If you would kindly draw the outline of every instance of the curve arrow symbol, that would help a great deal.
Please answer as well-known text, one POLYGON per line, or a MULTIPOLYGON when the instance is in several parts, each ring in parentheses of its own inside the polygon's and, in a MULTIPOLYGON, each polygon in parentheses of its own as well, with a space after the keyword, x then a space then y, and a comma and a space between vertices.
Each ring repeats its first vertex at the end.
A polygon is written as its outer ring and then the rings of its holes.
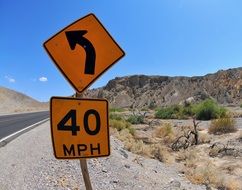
POLYGON ((95 72, 95 62, 96 56, 95 49, 90 41, 83 36, 84 35, 88 32, 85 30, 78 30, 76 31, 69 31, 65 32, 66 36, 70 46, 71 50, 74 50, 76 46, 76 44, 78 44, 83 47, 86 53, 85 69, 84 73, 93 75, 95 72))

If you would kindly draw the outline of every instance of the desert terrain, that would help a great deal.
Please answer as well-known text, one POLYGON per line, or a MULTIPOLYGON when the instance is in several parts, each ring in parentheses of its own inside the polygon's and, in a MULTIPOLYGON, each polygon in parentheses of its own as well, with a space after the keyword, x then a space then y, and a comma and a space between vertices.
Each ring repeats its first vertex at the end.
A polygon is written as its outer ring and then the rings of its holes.
POLYGON ((48 110, 49 108, 49 104, 40 102, 26 95, 7 88, 3 87, 0 86, 0 103, 1 101, 0 108, 0 114, 8 114, 15 113, 30 112, 37 111, 48 110))
MULTIPOLYGON (((199 189, 242 190, 242 104, 241 100, 242 94, 242 68, 237 68, 197 77, 172 77, 139 75, 124 77, 119 77, 108 82, 106 86, 96 89, 88 90, 84 95, 89 98, 106 98, 110 103, 109 118, 112 152, 110 157, 99 159, 92 159, 88 162, 93 182, 96 189, 192 189, 199 189)), ((10 184, 4 183, 4 176, 11 178, 16 178, 18 184, 24 188, 72 189, 80 189, 80 180, 77 173, 71 172, 78 170, 78 163, 67 161, 59 162, 53 156, 51 150, 47 150, 50 144, 50 133, 46 123, 45 127, 37 128, 21 136, 1 149, 1 159, 5 159, 14 153, 14 147, 20 144, 27 146, 30 132, 33 137, 35 130, 41 135, 33 141, 40 152, 31 154, 35 155, 41 165, 24 165, 13 159, 9 159, 4 168, 0 179, 6 188, 14 188, 16 184, 10 184), (26 170, 27 174, 21 177, 13 172, 15 166, 22 170, 26 170), (34 176, 30 183, 23 183, 30 175, 34 176), (40 145, 47 137, 49 140, 40 145), (65 168, 68 172, 64 171, 60 168, 65 168), (36 168, 40 171, 35 173, 36 168)), ((23 94, 1 87, 0 92, 0 113, 16 113, 49 109, 48 103, 41 103, 23 94)), ((28 163, 30 159, 23 152, 19 152, 22 161, 28 163)))
MULTIPOLYGON (((241 163, 242 150, 242 68, 234 68, 236 69, 222 70, 215 73, 203 76, 185 77, 154 76, 138 75, 123 77, 117 77, 109 82, 106 86, 97 89, 93 89, 86 92, 86 97, 104 98, 108 99, 111 107, 110 120, 110 125, 113 129, 111 134, 123 142, 126 149, 134 153, 160 161, 174 166, 193 183, 205 185, 209 189, 213 188, 218 189, 242 189, 242 161, 241 163), (196 113, 191 113, 193 108, 189 105, 195 105, 208 100, 214 101, 221 114, 214 117, 196 119, 196 113), (195 132, 197 136, 197 142, 194 143, 195 132), (161 110, 159 116, 157 113, 161 110)), ((212 114, 207 106, 210 103, 204 103, 204 108, 203 113, 208 112, 212 114)))
POLYGON ((142 111, 135 111, 120 110, 117 112, 113 112, 111 118, 112 135, 119 139, 124 143, 124 147, 128 150, 139 155, 157 160, 168 165, 177 168, 180 174, 183 175, 194 184, 204 185, 208 188, 213 189, 242 189, 242 135, 241 124, 242 118, 236 118, 235 122, 236 131, 223 134, 215 134, 209 133, 209 129, 211 126, 211 121, 196 121, 198 133, 198 144, 193 144, 194 139, 191 134, 190 137, 186 138, 190 131, 194 131, 194 126, 193 119, 180 120, 178 119, 159 119, 155 118, 154 111, 150 110, 142 111), (128 118, 134 118, 134 113, 137 117, 142 116, 141 122, 124 127, 117 123, 117 120, 121 121, 120 118, 126 118, 125 121, 130 120, 128 118), (175 144, 179 138, 180 139, 179 143, 175 144))

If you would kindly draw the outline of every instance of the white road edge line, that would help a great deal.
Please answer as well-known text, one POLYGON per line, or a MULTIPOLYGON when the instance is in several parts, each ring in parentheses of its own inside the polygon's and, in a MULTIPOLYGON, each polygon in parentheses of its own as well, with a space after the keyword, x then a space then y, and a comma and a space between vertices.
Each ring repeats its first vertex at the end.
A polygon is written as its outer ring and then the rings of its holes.
POLYGON ((1 139, 0 138, 0 143, 18 134, 35 126, 45 122, 46 121, 50 119, 48 118, 43 120, 42 120, 27 127, 16 132, 1 139))

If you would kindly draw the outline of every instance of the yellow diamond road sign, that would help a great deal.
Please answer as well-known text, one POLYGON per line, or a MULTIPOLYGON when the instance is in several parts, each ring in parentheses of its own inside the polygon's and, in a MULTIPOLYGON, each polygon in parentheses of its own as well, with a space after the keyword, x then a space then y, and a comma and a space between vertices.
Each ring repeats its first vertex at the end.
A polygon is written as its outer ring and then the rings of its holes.
POLYGON ((95 81, 99 76, 107 70, 116 62, 124 56, 124 52, 114 40, 94 14, 90 14, 73 23, 65 28, 45 42, 44 46, 49 55, 52 59, 61 72, 75 89, 79 92, 83 91, 95 81))
POLYGON ((52 141, 54 152, 55 157, 59 159, 67 159, 90 158, 95 157, 110 156, 109 126, 108 121, 108 104, 107 100, 99 99, 81 99, 71 98, 51 97, 51 127, 52 141))

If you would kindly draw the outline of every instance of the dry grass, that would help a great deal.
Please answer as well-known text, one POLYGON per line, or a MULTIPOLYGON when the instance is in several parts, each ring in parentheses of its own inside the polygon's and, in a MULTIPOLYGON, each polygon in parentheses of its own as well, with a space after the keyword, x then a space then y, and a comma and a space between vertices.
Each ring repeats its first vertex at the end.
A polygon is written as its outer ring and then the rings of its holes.
POLYGON ((209 148, 212 144, 216 142, 224 144, 230 140, 237 146, 240 147, 242 140, 242 132, 220 135, 213 135, 218 134, 227 133, 231 132, 231 128, 226 126, 233 126, 234 122, 233 118, 222 118, 213 121, 210 128, 215 126, 216 132, 210 134, 205 131, 207 130, 199 131, 199 145, 190 146, 185 150, 180 150, 177 152, 171 152, 170 145, 179 137, 183 135, 187 135, 189 131, 194 130, 193 126, 189 125, 188 121, 180 124, 182 125, 177 125, 176 127, 172 126, 172 122, 167 122, 158 127, 151 126, 136 126, 137 134, 144 138, 138 138, 130 133, 129 127, 116 127, 117 129, 112 128, 114 135, 119 139, 124 142, 125 148, 130 151, 137 154, 158 160, 165 163, 173 163, 176 161, 179 167, 183 167, 183 170, 188 179, 193 183, 204 184, 210 187, 227 190, 242 190, 242 186, 241 182, 242 172, 241 162, 240 158, 227 156, 228 157, 212 157, 208 155, 212 154, 217 155, 219 150, 209 148))
POLYGON ((110 121, 109 122, 111 127, 115 128, 119 131, 126 128, 129 128, 131 125, 127 122, 123 120, 110 119, 110 121))
POLYGON ((176 155, 176 161, 180 162, 184 164, 184 168, 183 170, 188 179, 193 183, 200 184, 204 184, 208 186, 220 189, 233 190, 242 190, 241 172, 242 170, 238 161, 235 163, 228 160, 224 160, 205 157, 204 151, 208 150, 208 147, 205 145, 200 145, 198 146, 190 147, 185 150, 180 150, 176 155))
POLYGON ((209 155, 210 157, 214 157, 218 156, 220 151, 223 147, 223 145, 222 147, 219 143, 218 146, 216 146, 209 150, 209 155))
POLYGON ((206 165, 193 167, 191 168, 187 168, 186 173, 187 178, 192 182, 195 183, 199 184, 203 184, 207 185, 212 184, 216 187, 223 187, 223 181, 224 181, 223 177, 220 172, 216 166, 209 161, 205 164, 206 165))
POLYGON ((182 135, 186 135, 189 131, 193 130, 193 127, 189 125, 183 125, 175 128, 177 129, 174 131, 176 137, 178 137, 182 135))
POLYGON ((240 176, 242 172, 242 165, 238 163, 233 164, 229 163, 231 164, 222 164, 224 165, 220 168, 228 174, 231 175, 235 175, 240 176))
POLYGON ((132 140, 130 141, 125 143, 125 148, 130 151, 137 154, 151 158, 153 158, 165 163, 171 163, 175 160, 173 158, 165 146, 157 144, 145 144, 143 141, 139 140, 132 140))
POLYGON ((122 129, 121 131, 116 130, 116 132, 113 132, 117 138, 123 142, 124 142, 124 145, 127 150, 136 154, 137 154, 151 158, 157 159, 158 160, 162 162, 168 163, 172 163, 174 160, 170 153, 169 152, 167 147, 159 143, 160 144, 147 144, 140 140, 135 139, 134 137, 127 128, 126 129, 122 129))
POLYGON ((234 118, 230 117, 226 117, 228 118, 220 118, 212 121, 210 126, 208 130, 209 133, 212 134, 223 134, 227 133, 236 132, 237 130, 237 128, 235 126, 235 122, 234 118))
POLYGON ((162 142, 165 144, 169 144, 174 141, 175 137, 176 139, 175 135, 172 125, 170 123, 167 123, 163 124, 163 126, 159 127, 156 129, 155 130, 153 134, 154 137, 161 138, 162 142))
POLYGON ((167 163, 172 163, 174 162, 174 158, 169 152, 166 146, 158 144, 157 144, 153 146, 151 146, 152 150, 152 156, 162 162, 167 163))
POLYGON ((177 155, 176 157, 176 161, 180 162, 183 161, 185 166, 191 168, 196 167, 196 163, 199 161, 197 160, 199 156, 198 155, 198 151, 195 149, 190 148, 185 150, 180 150, 177 155))
POLYGON ((124 129, 128 129, 129 131, 132 135, 134 134, 134 130, 129 122, 127 122, 123 120, 110 119, 110 120, 109 122, 111 127, 117 129, 119 131, 123 130, 124 129))
POLYGON ((228 177, 223 183, 223 186, 226 187, 226 190, 242 190, 242 183, 241 179, 236 178, 232 177, 228 177))
POLYGON ((210 143, 210 142, 212 138, 212 136, 207 133, 203 132, 199 132, 199 143, 201 144, 210 143))
POLYGON ((117 133, 117 135, 118 139, 124 142, 134 141, 132 140, 134 140, 133 136, 129 131, 128 129, 124 129, 120 131, 117 133))

